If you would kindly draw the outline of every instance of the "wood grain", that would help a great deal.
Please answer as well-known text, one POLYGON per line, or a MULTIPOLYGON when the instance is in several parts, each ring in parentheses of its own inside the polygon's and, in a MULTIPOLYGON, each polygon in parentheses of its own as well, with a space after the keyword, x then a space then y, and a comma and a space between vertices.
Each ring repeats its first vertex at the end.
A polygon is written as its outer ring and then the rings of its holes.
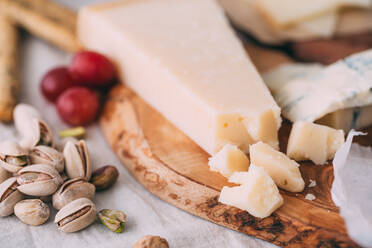
MULTIPOLYGON (((264 219, 255 218, 245 211, 219 203, 218 198, 221 188, 225 185, 229 185, 224 177, 217 173, 209 171, 207 163, 208 154, 199 147, 136 94, 123 85, 118 85, 112 90, 104 108, 100 121, 101 127, 109 143, 117 155, 132 174, 143 186, 155 195, 173 205, 190 213, 218 224, 268 241, 283 247, 358 247, 347 235, 344 223, 331 199, 330 189, 333 178, 333 172, 332 165, 314 165, 309 162, 302 163, 300 168, 307 186, 312 178, 316 180, 318 186, 311 188, 306 187, 304 192, 297 194, 281 191, 284 198, 284 205, 269 217, 264 219), (313 202, 305 199, 307 193, 315 194, 316 198, 313 202)), ((283 55, 276 52, 264 55, 256 49, 254 60, 259 70, 268 69, 267 63, 274 64, 292 61, 283 55)), ((279 134, 282 152, 286 146, 287 140, 290 129, 290 123, 284 122, 279 134)))

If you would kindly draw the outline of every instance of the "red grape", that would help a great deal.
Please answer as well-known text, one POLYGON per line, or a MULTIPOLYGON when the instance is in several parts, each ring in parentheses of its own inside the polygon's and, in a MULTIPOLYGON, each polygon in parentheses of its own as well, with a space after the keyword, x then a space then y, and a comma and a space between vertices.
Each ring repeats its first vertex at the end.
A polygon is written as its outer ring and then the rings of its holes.
POLYGON ((94 121, 97 116, 99 109, 99 98, 97 94, 91 90, 85 87, 73 87, 68 89, 58 98, 57 103, 57 109, 60 116, 66 123, 76 126, 81 125, 86 125, 94 121))
POLYGON ((84 51, 76 54, 72 61, 70 67, 70 71, 72 75, 81 85, 88 86, 97 86, 104 87, 110 85, 113 81, 116 75, 114 65, 104 56, 98 53, 90 51, 84 51))
POLYGON ((64 91, 68 88, 73 86, 74 84, 73 80, 71 76, 67 67, 57 67, 47 72, 44 76, 41 81, 41 85, 40 86, 42 93, 46 99, 52 102, 55 102, 59 96, 64 91))

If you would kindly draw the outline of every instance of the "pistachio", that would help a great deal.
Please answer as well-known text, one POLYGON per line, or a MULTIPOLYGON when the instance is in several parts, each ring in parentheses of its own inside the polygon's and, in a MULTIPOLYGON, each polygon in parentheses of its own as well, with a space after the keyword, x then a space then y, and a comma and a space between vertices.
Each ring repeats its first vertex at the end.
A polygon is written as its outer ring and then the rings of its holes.
POLYGON ((65 182, 53 196, 53 207, 58 210, 60 209, 69 203, 77 199, 82 198, 87 198, 92 200, 94 198, 95 192, 95 186, 90 183, 86 181, 82 178, 76 178, 65 182))
POLYGON ((33 147, 30 152, 30 157, 33 164, 46 164, 51 166, 55 168, 58 172, 62 172, 64 169, 64 159, 63 154, 59 152, 55 149, 51 147, 47 146, 43 146, 42 145, 34 147, 33 147))
POLYGON ((117 180, 119 173, 115 166, 108 165, 95 170, 92 174, 91 183, 95 186, 97 191, 99 191, 107 189, 113 185, 117 180))
POLYGON ((93 202, 86 198, 80 198, 71 202, 65 206, 57 213, 54 221, 57 225, 59 230, 66 232, 75 232, 85 228, 94 222, 96 218, 96 208, 93 202))
POLYGON ((91 174, 91 167, 90 158, 87 147, 85 141, 81 140, 75 143, 71 141, 67 141, 65 146, 63 152, 65 159, 65 169, 67 174, 69 178, 79 178, 81 177, 89 181, 91 174))
POLYGON ((5 141, 0 144, 0 166, 4 169, 10 172, 15 173, 27 165, 30 164, 29 158, 27 152, 16 143, 17 142, 11 141, 5 141))
POLYGON ((27 149, 31 149, 32 147, 41 145, 55 147, 55 143, 53 135, 50 128, 49 127, 43 120, 36 118, 34 118, 29 121, 29 125, 27 125, 26 129, 22 130, 18 130, 21 135, 22 135, 21 146, 27 149))
POLYGON ((103 224, 109 229, 114 232, 119 233, 123 232, 124 227, 126 219, 126 214, 118 210, 102 209, 98 214, 98 218, 101 222, 103 224))
POLYGON ((22 134, 24 130, 27 130, 32 119, 37 118, 41 118, 40 114, 35 108, 30 105, 21 103, 16 106, 13 112, 14 121, 16 129, 22 134))
POLYGON ((134 246, 133 248, 169 248, 169 245, 166 239, 162 238, 158 236, 149 235, 145 235, 147 236, 142 237, 134 246))
POLYGON ((45 196, 53 194, 63 182, 62 178, 54 168, 48 165, 42 164, 32 165, 27 167, 20 170, 18 174, 17 181, 19 185, 18 190, 27 195, 36 196, 45 196))
POLYGON ((69 137, 73 137, 80 138, 84 136, 85 134, 85 128, 83 127, 74 127, 76 128, 67 129, 59 132, 59 136, 63 138, 69 137))
POLYGON ((4 182, 6 180, 11 177, 12 177, 12 173, 10 173, 10 172, 6 170, 1 167, 0 168, 0 183, 4 182))
POLYGON ((0 184, 0 216, 5 217, 3 216, 8 216, 12 214, 16 203, 24 199, 24 197, 17 189, 18 184, 15 177, 12 177, 0 184))
POLYGON ((78 143, 78 140, 76 138, 72 137, 65 137, 67 138, 62 138, 59 143, 58 142, 57 148, 59 151, 63 151, 64 148, 67 142, 70 141, 73 143, 78 143))
POLYGON ((27 199, 29 200, 24 200, 17 203, 14 207, 14 213, 22 222, 26 224, 35 226, 40 225, 44 223, 48 220, 50 212, 49 207, 43 202, 39 199, 27 199))

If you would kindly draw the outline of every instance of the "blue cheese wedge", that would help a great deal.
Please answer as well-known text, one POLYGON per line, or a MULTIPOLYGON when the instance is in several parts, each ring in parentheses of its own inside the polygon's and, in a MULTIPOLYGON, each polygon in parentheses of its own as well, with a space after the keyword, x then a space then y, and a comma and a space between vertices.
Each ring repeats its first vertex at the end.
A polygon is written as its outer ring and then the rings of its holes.
POLYGON ((264 218, 269 216, 283 204, 283 199, 276 185, 267 172, 261 167, 251 164, 248 172, 235 172, 229 179, 230 182, 242 185, 233 187, 223 187, 219 198, 219 202, 245 210, 252 215, 259 218, 264 218))
MULTIPOLYGON (((98 51, 110 57, 117 65, 122 81, 212 156, 228 143, 236 145, 246 153, 250 144, 255 143, 257 139, 277 138, 275 134, 281 125, 280 110, 253 64, 247 55, 240 41, 231 27, 222 9, 215 0, 126 0, 113 3, 106 3, 83 8, 79 13, 78 22, 78 37, 85 48, 98 51), (269 136, 262 132, 261 125, 276 130, 268 130, 269 136), (273 118, 265 118, 268 112, 273 118)), ((277 140, 265 141, 271 144, 276 144, 277 140)))
POLYGON ((321 124, 328 125, 338 129, 344 129, 346 132, 352 128, 362 128, 372 124, 371 108, 372 100, 372 49, 351 56, 327 67, 316 64, 304 65, 306 64, 290 64, 281 66, 263 75, 264 79, 282 110, 282 115, 293 122, 300 121, 314 122, 318 120, 321 124))

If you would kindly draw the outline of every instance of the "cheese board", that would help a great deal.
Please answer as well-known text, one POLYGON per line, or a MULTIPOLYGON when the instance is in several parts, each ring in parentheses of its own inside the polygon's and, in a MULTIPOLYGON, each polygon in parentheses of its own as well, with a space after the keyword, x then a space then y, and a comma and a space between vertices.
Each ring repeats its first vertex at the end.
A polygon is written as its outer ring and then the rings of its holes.
MULTIPOLYGON (((284 205, 269 217, 262 219, 254 217, 247 212, 218 202, 218 196, 223 186, 230 185, 224 177, 218 173, 210 171, 208 165, 208 154, 137 95, 123 84, 121 84, 112 89, 106 102, 100 120, 100 125, 105 136, 112 149, 135 178, 140 183, 148 190, 161 199, 183 210, 207 220, 234 230, 265 240, 282 247, 360 247, 348 237, 344 222, 332 200, 330 190, 333 179, 333 170, 331 164, 323 165, 315 165, 310 162, 302 162, 300 169, 306 185, 305 190, 300 193, 292 193, 281 190, 284 200, 284 205), (311 201, 306 199, 306 194, 313 194, 317 198, 311 201), (316 187, 307 187, 311 179, 316 181, 316 187)), ((246 48, 253 62, 261 73, 280 64, 293 61, 287 55, 279 51, 264 49, 252 44, 246 44, 246 48)), ((279 132, 280 150, 285 151, 291 124, 285 120, 279 132)), ((368 136, 359 138, 360 143, 371 145, 372 138, 368 136)))

